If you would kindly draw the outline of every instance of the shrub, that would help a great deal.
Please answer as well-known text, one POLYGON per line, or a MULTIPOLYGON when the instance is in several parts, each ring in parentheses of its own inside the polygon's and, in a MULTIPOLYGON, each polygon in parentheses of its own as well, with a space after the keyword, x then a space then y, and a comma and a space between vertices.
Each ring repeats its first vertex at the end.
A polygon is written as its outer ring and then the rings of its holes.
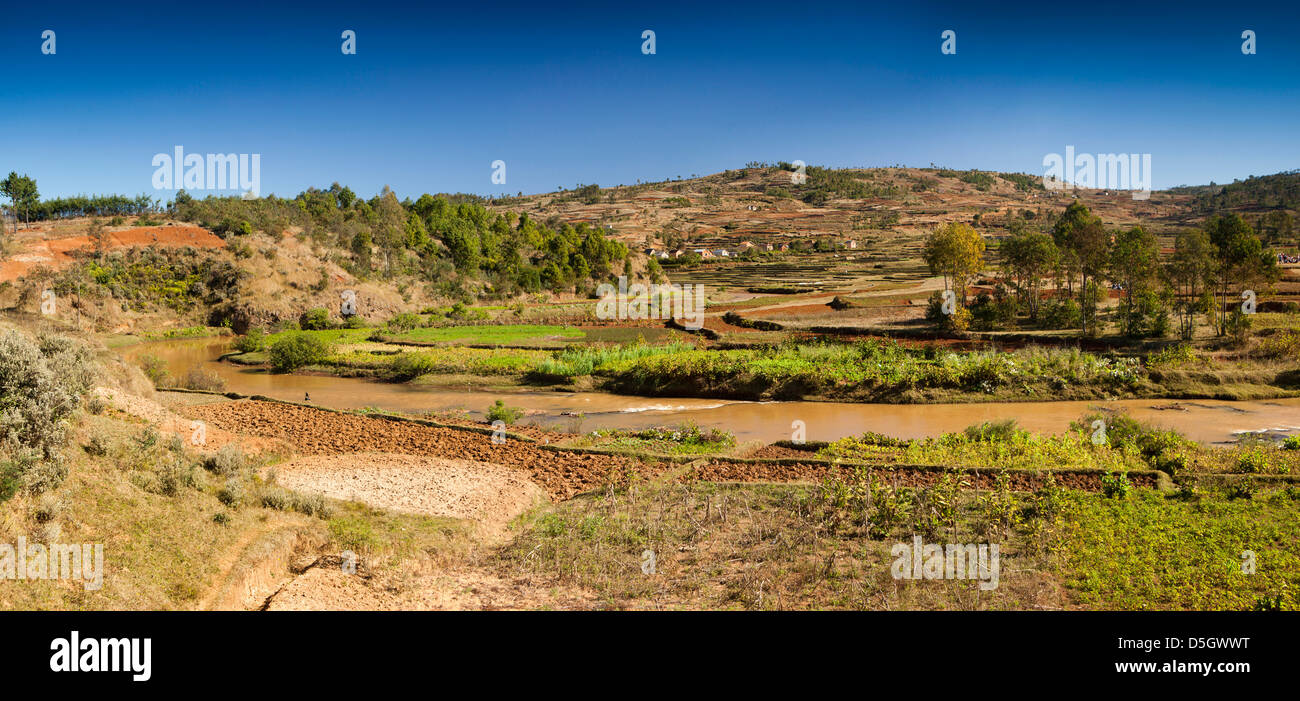
POLYGON ((257 352, 264 350, 266 346, 266 340, 264 332, 260 329, 250 329, 247 334, 237 339, 232 346, 234 350, 244 353, 257 352))
POLYGON ((232 509, 237 509, 243 501, 244 495, 244 488, 240 481, 236 478, 231 478, 219 489, 216 495, 218 500, 223 504, 232 509))
POLYGON ((958 301, 953 312, 949 314, 943 312, 944 299, 941 292, 936 291, 929 297, 925 318, 945 330, 955 332, 964 332, 970 327, 972 318, 970 310, 958 301))
POLYGON ((259 493, 258 499, 262 507, 285 511, 295 511, 310 516, 316 516, 322 518, 329 518, 331 510, 323 495, 317 494, 302 495, 278 486, 271 485, 266 487, 259 493))
POLYGON ((487 410, 487 421, 492 422, 499 420, 503 422, 507 425, 511 425, 521 417, 524 413, 522 409, 505 405, 503 401, 499 399, 487 410))
POLYGON ((421 353, 400 353, 391 359, 389 367, 392 378, 399 381, 408 381, 435 371, 436 365, 432 357, 421 353))
POLYGON ((273 370, 280 372, 285 372, 324 361, 329 356, 330 346, 322 339, 310 333, 289 333, 270 345, 270 359, 273 370))
POLYGON ((485 309, 472 308, 461 302, 456 302, 446 314, 448 319, 473 321, 476 320, 485 320, 489 317, 485 309))
POLYGON ((0 498, 10 496, 14 489, 22 488, 35 495, 56 485, 66 476, 66 467, 56 458, 58 450, 66 441, 66 422, 93 382, 90 352, 83 345, 62 336, 42 336, 35 341, 16 331, 0 333, 0 454, 7 453, 12 458, 0 464, 0 498))
POLYGON ((1187 344, 1177 344, 1162 349, 1150 355, 1147 360, 1148 367, 1177 367, 1192 362, 1195 358, 1195 351, 1187 344))
POLYGON ((326 330, 333 327, 328 309, 323 308, 315 308, 303 313, 299 319, 299 327, 303 330, 326 330))
POLYGON ((1276 334, 1262 339, 1256 351, 1258 355, 1270 358, 1291 358, 1300 357, 1300 331, 1290 330, 1285 332, 1276 334))
POLYGON ((1255 474, 1268 472, 1270 467, 1270 460, 1269 456, 1264 448, 1255 448, 1244 452, 1238 456, 1237 467, 1237 472, 1255 474))
POLYGON ((1224 497, 1230 500, 1243 499, 1253 499, 1256 490, 1255 485, 1251 482, 1243 480, 1239 480, 1228 485, 1222 490, 1224 497))
POLYGON ((357 553, 367 552, 378 545, 378 539, 374 534, 373 529, 369 522, 357 517, 341 517, 330 521, 328 527, 332 537, 342 550, 351 550, 357 553))
POLYGON ((19 486, 29 494, 35 495, 40 494, 58 487, 68 475, 68 467, 61 457, 55 457, 29 461, 22 471, 19 486))
POLYGON ((131 439, 135 447, 135 451, 138 455, 154 447, 160 439, 158 432, 152 427, 145 427, 131 439))
POLYGON ((109 441, 103 434, 95 433, 90 436, 83 448, 87 454, 96 457, 101 457, 107 454, 109 449, 109 441))
POLYGON ((1178 474, 1186 470, 1188 461, 1187 457, 1184 453, 1177 451, 1169 451, 1156 456, 1150 461, 1153 467, 1170 475, 1178 474))
POLYGON ((389 330, 397 332, 405 332, 410 331, 419 326, 422 320, 420 316, 416 314, 407 312, 396 315, 388 320, 387 325, 389 330))
POLYGON ((262 491, 259 496, 259 501, 262 507, 282 511, 288 509, 291 503, 291 494, 286 490, 276 487, 270 487, 262 491))
POLYGON ((349 329, 357 329, 366 327, 365 319, 359 315, 349 315, 344 318, 343 327, 349 329))
POLYGON ((1040 327, 1046 329, 1063 329, 1078 328, 1082 320, 1082 314, 1078 303, 1072 299, 1052 300, 1043 305, 1040 314, 1040 327))
POLYGON ((735 446, 735 436, 729 432, 716 428, 702 430, 696 423, 688 421, 675 426, 654 427, 637 431, 627 431, 618 429, 597 431, 595 434, 619 439, 625 437, 638 441, 645 441, 661 444, 653 447, 678 452, 710 452, 735 446))
POLYGON ((1225 326, 1227 332, 1232 338, 1234 343, 1239 345, 1244 343, 1249 338, 1253 323, 1252 316, 1244 313, 1239 309, 1235 309, 1228 317, 1225 326))
POLYGON ((1011 490, 1010 475, 1006 470, 1001 470, 996 477, 994 487, 977 499, 977 509, 980 515, 979 528, 986 534, 999 538, 1021 525, 1022 518, 1019 500, 1011 490))
POLYGON ((1105 422, 1107 444, 1115 450, 1135 450, 1150 466, 1171 473, 1186 466, 1186 458, 1182 451, 1195 445, 1175 431, 1158 429, 1119 412, 1093 412, 1070 425, 1072 430, 1086 435, 1090 435, 1092 423, 1098 419, 1105 422))
POLYGON ((292 495, 291 506, 293 510, 306 515, 326 519, 331 518, 333 511, 323 495, 317 494, 300 495, 296 493, 292 495))
POLYGON ((1126 473, 1113 474, 1108 471, 1101 479, 1103 490, 1103 494, 1108 498, 1123 499, 1127 498, 1132 486, 1130 481, 1126 473))
POLYGON ((226 386, 225 380, 215 371, 205 370, 201 367, 195 365, 180 379, 179 386, 186 389, 210 391, 217 392, 224 391, 226 386))
POLYGON ((1287 438, 1282 444, 1282 449, 1289 450, 1300 450, 1300 435, 1295 435, 1287 438))
POLYGON ((34 507, 32 513, 33 520, 39 524, 54 522, 64 510, 66 505, 60 498, 50 494, 46 494, 41 497, 34 507))
POLYGON ((167 496, 174 496, 180 492, 182 488, 193 488, 199 484, 192 464, 182 458, 173 456, 160 462, 153 472, 156 476, 157 493, 167 496))
POLYGON ((999 287, 993 296, 986 293, 980 294, 970 308, 971 316, 971 327, 978 330, 991 330, 1011 327, 1015 322, 1018 309, 1015 299, 1006 293, 1003 287, 999 287))
POLYGON ((162 359, 151 354, 140 357, 140 365, 143 372, 148 379, 157 387, 161 387, 166 385, 170 378, 169 372, 167 371, 166 364, 162 359))
POLYGON ((241 448, 235 444, 231 443, 224 446, 215 453, 204 457, 203 462, 204 468, 215 474, 228 477, 238 474, 246 465, 246 460, 241 448))
POLYGON ((964 431, 965 436, 971 441, 998 442, 1003 442, 1015 439, 1021 431, 1017 427, 1017 422, 1014 418, 996 422, 985 422, 967 427, 964 431))

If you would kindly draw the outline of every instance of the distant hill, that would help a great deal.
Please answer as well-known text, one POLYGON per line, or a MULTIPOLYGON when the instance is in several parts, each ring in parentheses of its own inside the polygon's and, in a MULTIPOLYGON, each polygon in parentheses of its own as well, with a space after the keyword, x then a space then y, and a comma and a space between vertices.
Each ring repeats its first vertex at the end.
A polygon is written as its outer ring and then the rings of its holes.
POLYGON ((1206 186, 1195 193, 1194 206, 1202 211, 1209 212, 1232 209, 1237 210, 1245 209, 1254 210, 1277 209, 1300 210, 1300 169, 1276 174, 1254 177, 1220 186, 1206 186))
POLYGON ((747 242, 780 244, 808 238, 830 238, 843 241, 893 235, 915 235, 949 221, 968 221, 994 237, 1024 222, 1042 222, 1077 197, 1109 223, 1120 225, 1144 224, 1159 231, 1184 226, 1199 217, 1189 194, 1154 192, 1148 200, 1134 200, 1128 191, 1087 190, 1051 191, 1043 188, 1040 176, 986 171, 896 167, 855 169, 806 168, 802 181, 791 164, 758 164, 695 178, 609 187, 587 185, 557 192, 498 200, 489 205, 494 208, 521 210, 546 222, 581 222, 602 228, 632 248, 733 247, 747 242))

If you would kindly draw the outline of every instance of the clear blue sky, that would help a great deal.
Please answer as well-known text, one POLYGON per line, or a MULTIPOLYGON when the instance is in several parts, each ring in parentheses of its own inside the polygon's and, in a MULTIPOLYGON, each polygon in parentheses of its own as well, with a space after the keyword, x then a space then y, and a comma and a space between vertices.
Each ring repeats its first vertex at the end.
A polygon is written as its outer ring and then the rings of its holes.
POLYGON ((657 2, 403 4, 398 2, 269 4, 134 3, 120 10, 93 3, 10 3, 0 18, 0 172, 23 171, 35 177, 44 197, 84 193, 153 194, 151 158, 180 144, 189 152, 260 153, 262 192, 287 196, 338 180, 367 197, 388 183, 403 197, 442 191, 530 193, 594 182, 606 186, 720 171, 753 160, 796 160, 830 166, 929 165, 1042 173, 1044 154, 1063 151, 1152 153, 1155 187, 1220 182, 1300 167, 1300 8, 1294 3, 1030 3, 798 2, 721 4, 657 2), (940 32, 957 31, 957 55, 940 55, 940 32), (357 56, 340 53, 344 29, 358 32, 357 56), (1243 29, 1258 32, 1258 54, 1241 54, 1243 29), (41 31, 57 31, 57 54, 41 55, 41 31), (641 55, 643 29, 657 32, 657 55, 641 55), (492 160, 507 163, 506 186, 490 183, 492 160))

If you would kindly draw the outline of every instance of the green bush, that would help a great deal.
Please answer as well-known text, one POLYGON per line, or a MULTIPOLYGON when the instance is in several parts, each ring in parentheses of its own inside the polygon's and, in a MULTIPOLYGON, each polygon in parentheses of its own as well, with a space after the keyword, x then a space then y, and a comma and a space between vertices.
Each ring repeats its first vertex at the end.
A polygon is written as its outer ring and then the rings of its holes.
POLYGON ((308 516, 314 516, 325 519, 331 518, 332 510, 323 495, 317 494, 302 495, 274 485, 268 485, 259 492, 258 501, 263 507, 283 511, 295 511, 308 516))
POLYGON ((421 325, 422 319, 419 315, 409 312, 405 312, 396 315, 388 320, 387 325, 389 330, 397 332, 406 332, 412 330, 421 325))
POLYGON ((1130 481, 1126 473, 1113 474, 1108 471, 1102 478, 1103 494, 1108 498, 1123 499, 1127 498, 1132 486, 1130 481))
POLYGON ((1300 435, 1295 435, 1287 438, 1282 444, 1282 449, 1289 450, 1300 450, 1300 435))
POLYGON ((287 372, 298 368, 323 362, 330 353, 329 343, 314 334, 298 332, 285 335, 272 344, 269 351, 272 368, 278 372, 287 372))
POLYGON ((266 345, 266 337, 264 332, 260 329, 250 329, 247 334, 237 339, 232 346, 234 350, 245 353, 265 351, 266 345))
POLYGON ((328 310, 324 308, 314 308, 302 314, 299 319, 299 327, 303 330, 327 330, 333 328, 333 324, 328 310))
POLYGON ((400 353, 391 359, 389 367, 392 379, 399 381, 408 381, 433 372, 436 368, 436 364, 432 357, 421 353, 400 353))
POLYGON ((985 422, 967 427, 964 431, 964 435, 972 441, 995 442, 1003 442, 1015 439, 1019 433, 1024 433, 1018 428, 1016 419, 1007 419, 999 422, 985 422))
POLYGON ((359 554, 368 552, 379 544, 379 540, 369 522, 359 517, 345 516, 330 520, 328 527, 332 538, 342 550, 350 550, 359 554))
POLYGON ((1044 304, 1040 311, 1040 327, 1046 329, 1067 329, 1078 328, 1082 321, 1082 314, 1078 303, 1072 299, 1052 300, 1044 304))
POLYGON ((1151 367, 1177 367, 1195 361, 1195 351, 1187 344, 1183 343, 1164 348, 1148 356, 1147 365, 1151 367))
POLYGON ((1264 448, 1256 448, 1244 452, 1238 456, 1237 467, 1237 472, 1254 474, 1265 473, 1269 472, 1271 460, 1269 456, 1264 448))
POLYGON ((487 410, 487 421, 492 422, 499 420, 503 422, 507 425, 511 425, 521 417, 524 413, 522 409, 505 405, 503 401, 499 399, 487 410))
POLYGON ((141 368, 146 377, 157 387, 161 387, 169 384, 170 376, 166 364, 161 358, 151 354, 141 356, 140 361, 141 368))

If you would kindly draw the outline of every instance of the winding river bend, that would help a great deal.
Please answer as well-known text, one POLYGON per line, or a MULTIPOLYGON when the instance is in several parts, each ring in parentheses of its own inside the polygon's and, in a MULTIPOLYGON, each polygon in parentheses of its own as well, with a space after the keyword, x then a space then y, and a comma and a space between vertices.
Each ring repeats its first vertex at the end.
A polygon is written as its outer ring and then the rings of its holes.
POLYGON ((1248 431, 1284 435, 1300 434, 1300 398, 1256 401, 1180 400, 1055 401, 967 404, 867 404, 805 401, 759 402, 688 398, 651 398, 591 392, 561 392, 546 390, 461 390, 329 376, 278 374, 216 361, 232 342, 228 337, 147 342, 125 348, 120 352, 131 362, 151 354, 163 360, 173 375, 179 375, 198 365, 221 375, 229 391, 301 402, 308 393, 313 403, 342 410, 369 407, 413 413, 464 409, 479 418, 497 398, 527 411, 524 421, 588 431, 600 428, 641 428, 692 421, 704 428, 716 427, 734 433, 739 441, 756 440, 768 442, 791 438, 793 421, 804 421, 807 440, 830 440, 871 431, 909 439, 958 431, 978 422, 1015 418, 1024 429, 1040 433, 1058 433, 1094 406, 1125 407, 1133 417, 1178 430, 1191 439, 1210 444, 1231 442, 1236 434, 1248 431))

